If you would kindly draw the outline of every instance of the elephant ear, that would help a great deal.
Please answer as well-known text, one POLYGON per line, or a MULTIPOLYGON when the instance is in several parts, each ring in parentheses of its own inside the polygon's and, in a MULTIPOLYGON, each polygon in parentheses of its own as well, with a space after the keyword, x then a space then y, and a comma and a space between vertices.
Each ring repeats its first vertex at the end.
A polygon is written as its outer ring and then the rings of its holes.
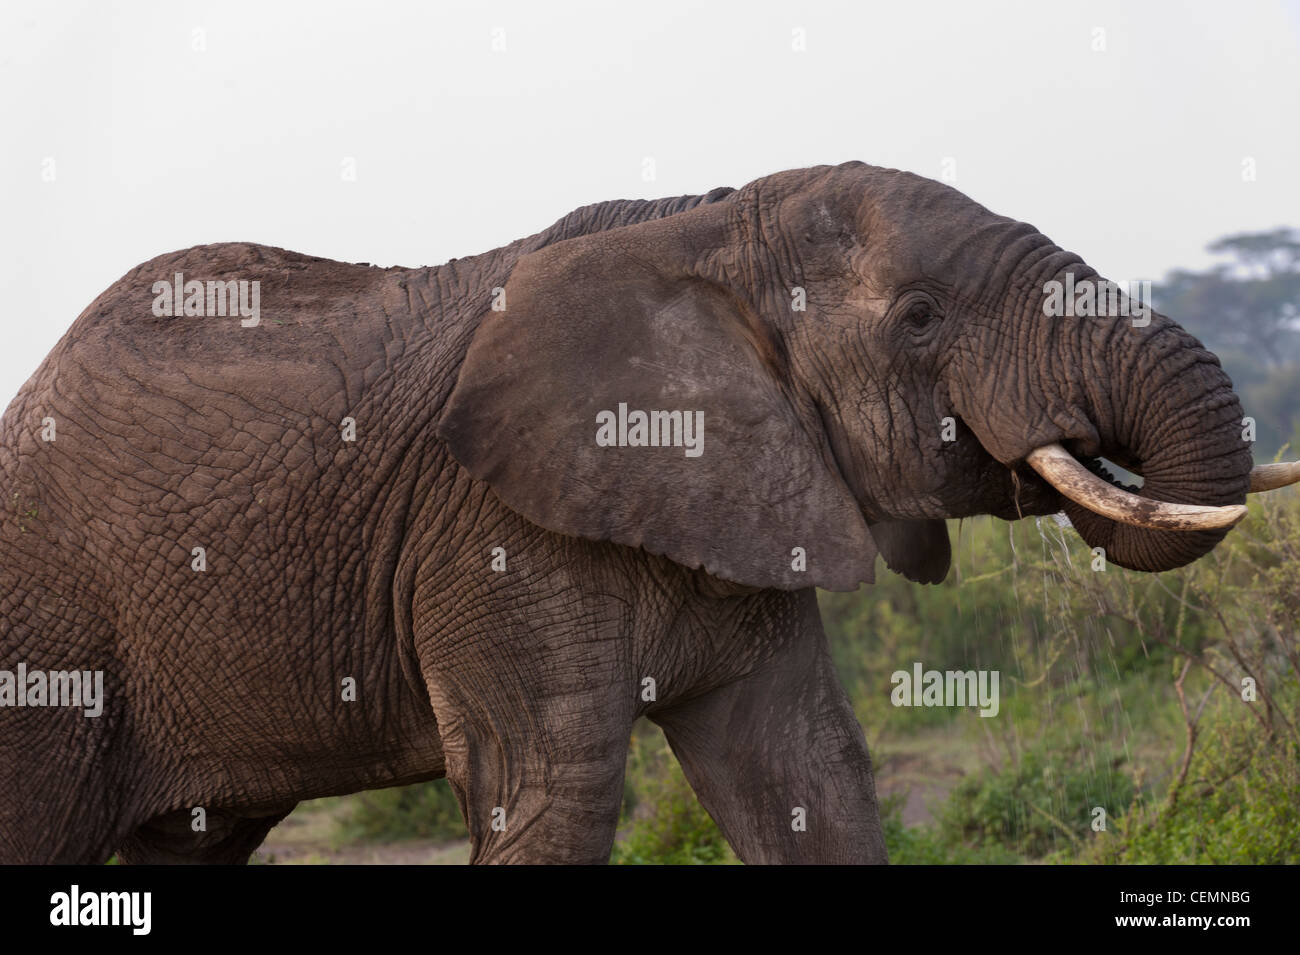
POLYGON ((935 585, 945 579, 950 568, 951 547, 945 520, 934 520, 890 521, 870 524, 870 531, 880 554, 890 569, 915 582, 935 585))
POLYGON ((439 422, 439 434, 459 462, 511 508, 541 527, 564 534, 637 547, 730 581, 758 587, 849 589, 873 578, 875 549, 861 512, 836 467, 814 406, 798 411, 776 349, 758 317, 725 286, 699 275, 701 261, 727 252, 726 205, 714 204, 660 219, 563 241, 521 257, 504 288, 505 309, 484 315, 439 422), (656 420, 658 436, 640 430, 638 413, 681 413, 656 420))

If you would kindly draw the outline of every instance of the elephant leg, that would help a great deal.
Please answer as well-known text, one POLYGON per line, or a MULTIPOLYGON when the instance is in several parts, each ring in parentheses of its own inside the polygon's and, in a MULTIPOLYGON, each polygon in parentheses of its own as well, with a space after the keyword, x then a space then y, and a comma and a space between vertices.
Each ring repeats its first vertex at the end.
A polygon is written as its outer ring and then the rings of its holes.
POLYGON ((87 719, 75 708, 0 708, 0 864, 103 864, 111 855, 114 842, 133 825, 122 799, 117 765, 104 755, 112 752, 115 739, 104 720, 87 719))
POLYGON ((190 810, 176 811, 150 820, 134 832, 118 849, 119 860, 124 864, 208 864, 241 865, 246 863, 270 830, 291 812, 291 808, 270 815, 255 817, 240 816, 214 809, 207 813, 204 832, 195 832, 192 828, 193 816, 190 810))
POLYGON ((694 791, 745 863, 887 863, 869 753, 863 734, 833 667, 812 589, 789 594, 796 628, 765 661, 744 677, 694 699, 650 714, 664 731, 694 791))
POLYGON ((577 686, 554 685, 549 690, 485 687, 481 696, 466 686, 451 688, 446 678, 437 680, 430 687, 447 761, 447 777, 456 794, 472 840, 471 863, 528 863, 605 864, 609 860, 622 799, 625 762, 632 721, 624 705, 598 705, 577 686))
MULTIPOLYGON (((415 620, 417 654, 437 723, 446 763, 446 776, 458 798, 472 841, 471 863, 608 863, 622 800, 626 755, 637 706, 635 682, 628 674, 618 627, 607 608, 557 582, 544 588, 532 581, 527 586, 552 593, 545 599, 530 598, 531 623, 498 612, 487 631, 477 627, 448 633, 440 627, 447 611, 441 600, 418 592, 416 606, 434 608, 415 620)), ((516 592, 509 590, 497 606, 512 607, 516 592)))

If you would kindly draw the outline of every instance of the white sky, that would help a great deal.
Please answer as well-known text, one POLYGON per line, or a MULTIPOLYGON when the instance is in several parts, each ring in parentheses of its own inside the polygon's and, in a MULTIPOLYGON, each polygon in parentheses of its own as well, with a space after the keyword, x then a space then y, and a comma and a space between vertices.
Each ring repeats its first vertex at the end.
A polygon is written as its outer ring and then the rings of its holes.
POLYGON ((1171 267, 1204 267, 1206 242, 1231 232, 1300 224, 1300 0, 1219 3, 871 2, 654 0, 632 3, 533 3, 0 2, 0 404, 8 400, 84 307, 129 268, 164 251, 215 241, 249 240, 348 261, 421 266, 480 252, 543 228, 576 206, 599 200, 702 192, 788 168, 858 159, 940 177, 945 156, 955 160, 956 186, 995 211, 1030 222, 1114 279, 1157 278, 1171 267), (1244 157, 1254 157, 1257 179, 1242 181, 1244 157), (356 181, 340 176, 345 156, 355 159, 356 181), (805 30, 806 52, 792 51, 794 29, 805 30), (645 157, 654 159, 656 180, 642 180, 645 157), (1104 29, 1105 52, 1093 51, 1095 28, 1104 29), (492 50, 497 28, 504 30, 505 52, 492 50))

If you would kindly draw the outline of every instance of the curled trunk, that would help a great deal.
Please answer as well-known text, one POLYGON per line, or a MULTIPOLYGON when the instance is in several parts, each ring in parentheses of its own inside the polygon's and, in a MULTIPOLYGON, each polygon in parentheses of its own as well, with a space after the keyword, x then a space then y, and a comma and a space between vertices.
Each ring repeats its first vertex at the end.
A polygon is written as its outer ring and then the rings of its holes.
MULTIPOLYGON (((1252 464, 1250 445, 1243 438, 1243 410, 1219 361, 1180 327, 1157 315, 1150 333, 1134 339, 1110 382, 1114 398, 1095 413, 1101 454, 1144 477, 1142 488, 1127 488, 1145 498, 1179 504, 1220 507, 1245 504, 1252 464)), ((1104 547, 1108 561, 1142 571, 1163 571, 1187 564, 1211 550, 1229 530, 1153 530, 1115 521, 1067 500, 1064 509, 1081 536, 1093 547, 1104 547)))

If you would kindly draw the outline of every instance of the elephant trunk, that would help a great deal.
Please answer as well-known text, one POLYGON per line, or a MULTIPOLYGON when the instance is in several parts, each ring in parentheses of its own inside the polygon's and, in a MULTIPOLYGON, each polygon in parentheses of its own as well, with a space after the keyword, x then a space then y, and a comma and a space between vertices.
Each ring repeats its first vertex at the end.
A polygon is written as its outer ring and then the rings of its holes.
MULTIPOLYGON (((1093 349, 1111 349, 1107 394, 1088 388, 1088 413, 1097 431, 1097 452, 1143 477, 1141 488, 1125 488, 1144 501, 1190 505, 1207 512, 1218 510, 1218 521, 1185 524, 1208 529, 1160 529, 1178 524, 1138 526, 1143 521, 1117 520, 1068 498, 1063 506, 1074 526, 1091 547, 1103 547, 1108 561, 1136 570, 1163 571, 1190 563, 1210 551, 1245 513, 1243 506, 1251 481, 1251 451, 1243 435, 1243 410, 1219 361, 1188 333, 1162 316, 1152 314, 1150 326, 1121 336, 1114 333, 1113 323, 1128 319, 1095 320, 1100 325, 1081 338, 1093 349)), ((1119 485, 1096 459, 1083 463, 1110 484, 1119 485)))
POLYGON ((1173 321, 1148 309, 1136 316, 1133 309, 1080 312, 1053 312, 1051 295, 1064 288, 1107 284, 1077 258, 1040 238, 1009 230, 1000 258, 1015 261, 1004 284, 994 288, 982 302, 988 316, 951 362, 950 395, 957 410, 990 456, 1023 477, 1030 467, 1061 493, 1064 511, 1089 546, 1104 548, 1108 562, 1143 571, 1163 571, 1187 564, 1208 552, 1245 513, 1247 491, 1296 478, 1289 468, 1252 476, 1251 446, 1243 437, 1243 410, 1218 359, 1173 321), (1124 488, 1106 469, 1101 457, 1142 476, 1141 487, 1124 488), (1018 302, 1009 314, 998 300, 1018 302))

